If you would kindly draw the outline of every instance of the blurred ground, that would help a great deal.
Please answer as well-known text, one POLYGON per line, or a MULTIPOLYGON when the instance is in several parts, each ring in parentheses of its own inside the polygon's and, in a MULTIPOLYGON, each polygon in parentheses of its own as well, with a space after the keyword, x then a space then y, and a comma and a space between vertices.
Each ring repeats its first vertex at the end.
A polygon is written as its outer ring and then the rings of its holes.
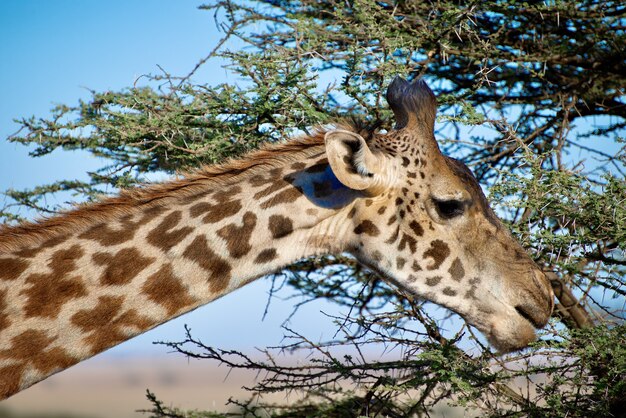
POLYGON ((238 371, 229 372, 226 367, 218 367, 207 361, 188 361, 181 355, 161 356, 143 358, 131 356, 113 360, 109 357, 92 359, 54 376, 0 403, 0 418, 71 418, 147 417, 135 410, 150 408, 150 403, 146 400, 145 393, 148 388, 167 405, 178 406, 187 409, 226 411, 229 397, 248 399, 247 394, 241 387, 254 381, 254 373, 238 371))
MULTIPOLYGON (((146 356, 142 355, 118 356, 104 355, 84 362, 37 384, 5 401, 0 402, 0 418, 137 418, 150 416, 137 411, 152 407, 145 397, 146 389, 150 389, 167 406, 179 407, 185 410, 199 410, 224 412, 237 410, 227 404, 229 397, 242 400, 249 399, 249 394, 241 387, 253 385, 256 376, 254 372, 238 370, 229 371, 227 367, 220 367, 209 361, 189 361, 179 354, 146 356)), ((454 417, 475 416, 475 414, 465 415, 462 409, 441 406, 431 413, 432 417, 454 417)), ((297 395, 287 398, 283 392, 265 398, 266 401, 283 402, 297 401, 297 395)))

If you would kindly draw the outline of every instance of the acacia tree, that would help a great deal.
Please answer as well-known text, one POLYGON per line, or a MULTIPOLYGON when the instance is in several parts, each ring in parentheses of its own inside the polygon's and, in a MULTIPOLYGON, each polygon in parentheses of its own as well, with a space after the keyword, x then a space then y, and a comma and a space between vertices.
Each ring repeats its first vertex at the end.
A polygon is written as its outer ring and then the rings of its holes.
MULTIPOLYGON (((393 76, 425 77, 439 99, 438 135, 447 154, 465 160, 489 192, 490 199, 516 235, 551 278, 558 301, 554 319, 532 348, 502 357, 491 352, 469 326, 453 326, 447 317, 435 316, 424 302, 394 289, 347 257, 319 257, 299 262, 276 276, 311 300, 323 298, 348 307, 346 315, 337 319, 339 333, 330 341, 312 341, 290 328, 286 345, 268 350, 264 361, 245 353, 209 347, 188 333, 185 341, 164 343, 189 356, 217 360, 232 367, 259 370, 264 377, 250 390, 257 395, 279 391, 297 391, 300 400, 287 406, 232 400, 250 416, 402 416, 427 415, 441 404, 458 405, 479 416, 594 417, 623 416, 626 405, 626 327, 623 320, 626 272, 626 150, 624 146, 626 65, 626 6, 613 1, 442 1, 438 2, 351 0, 250 1, 224 0, 201 7, 212 12, 225 37, 196 68, 223 59, 242 82, 238 86, 198 84, 192 76, 155 75, 146 84, 114 92, 94 92, 90 101, 55 108, 51 119, 23 118, 21 132, 8 140, 37 145, 34 156, 44 155, 58 148, 87 150, 110 161, 110 166, 91 175, 91 182, 63 181, 28 190, 8 190, 9 204, 0 214, 7 222, 16 218, 12 206, 21 205, 53 212, 41 202, 48 194, 67 190, 92 200, 105 186, 126 187, 141 181, 147 172, 184 170, 239 154, 266 141, 276 141, 349 116, 378 129, 390 129, 391 114, 382 97, 393 76), (280 351, 307 351, 308 364, 281 363, 280 351), (390 355, 373 357, 367 354, 370 347, 394 348, 390 355), (228 49, 235 38, 238 48, 228 49)), ((151 394, 153 416, 186 416, 184 411, 167 409, 151 394)))

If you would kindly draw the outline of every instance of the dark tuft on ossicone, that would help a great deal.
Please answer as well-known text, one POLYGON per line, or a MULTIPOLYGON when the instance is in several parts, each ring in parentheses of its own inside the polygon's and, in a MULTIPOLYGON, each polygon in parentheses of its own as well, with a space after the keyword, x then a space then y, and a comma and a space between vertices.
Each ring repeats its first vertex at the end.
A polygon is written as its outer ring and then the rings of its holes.
POLYGON ((437 103, 435 95, 427 85, 424 80, 420 79, 409 82, 400 77, 395 77, 389 86, 387 91, 386 98, 396 118, 396 122, 395 129, 401 129, 410 125, 417 129, 423 130, 425 134, 434 135, 434 124, 437 107, 437 103))

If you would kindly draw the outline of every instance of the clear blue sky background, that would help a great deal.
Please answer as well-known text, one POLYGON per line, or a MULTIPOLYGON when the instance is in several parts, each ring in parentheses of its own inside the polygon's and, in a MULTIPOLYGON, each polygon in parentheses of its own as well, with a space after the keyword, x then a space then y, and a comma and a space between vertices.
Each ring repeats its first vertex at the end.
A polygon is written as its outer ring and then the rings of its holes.
MULTIPOLYGON (((88 88, 99 91, 120 89, 132 85, 136 78, 143 74, 159 72, 157 64, 172 74, 185 75, 213 48, 220 36, 214 25, 213 13, 197 10, 202 1, 174 0, 130 1, 126 0, 95 1, 45 0, 1 0, 0 5, 0 189, 31 187, 57 179, 70 178, 86 179, 85 172, 99 167, 102 163, 86 153, 55 151, 52 155, 36 159, 28 158, 29 148, 7 142, 6 137, 16 131, 19 126, 12 119, 31 115, 46 117, 53 106, 60 103, 72 105, 89 97, 88 88)), ((261 320, 270 286, 269 280, 261 280, 217 301, 143 335, 108 352, 105 356, 146 352, 165 352, 165 348, 152 346, 151 342, 158 340, 177 340, 183 337, 183 323, 190 324, 195 334, 209 344, 225 348, 242 348, 277 344, 282 338, 281 322, 287 318, 295 301, 273 300, 268 318, 261 320)), ((292 326, 314 340, 323 336, 330 337, 336 328, 319 311, 334 311, 328 304, 315 304, 303 309, 292 321, 292 326)), ((218 83, 227 80, 226 70, 211 64, 198 72, 194 80, 199 83, 218 83)))
MULTIPOLYGON (((218 38, 211 14, 197 10, 198 1, 110 1, 106 2, 57 0, 53 1, 39 0, 3 0, 0 4, 0 139, 16 131, 17 125, 11 122, 13 118, 32 115, 46 116, 53 105, 59 103, 75 104, 79 98, 89 98, 88 89, 100 90, 119 89, 130 85, 142 74, 159 72, 157 64, 175 74, 186 74, 218 38)), ((88 158, 60 152, 43 160, 34 161, 27 159, 27 148, 2 141, 0 148, 0 186, 22 187, 40 183, 52 178, 67 178, 98 166, 88 158)), ((225 70, 214 68, 210 75, 205 70, 198 75, 215 81, 225 77, 225 70)))

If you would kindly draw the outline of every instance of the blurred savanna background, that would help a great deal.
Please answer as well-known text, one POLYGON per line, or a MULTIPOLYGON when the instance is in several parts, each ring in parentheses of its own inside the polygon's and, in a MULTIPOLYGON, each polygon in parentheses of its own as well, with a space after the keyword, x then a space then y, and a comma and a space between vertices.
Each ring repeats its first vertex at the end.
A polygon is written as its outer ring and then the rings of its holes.
POLYGON ((398 291, 346 256, 310 258, 101 354, 0 403, 0 417, 155 417, 246 416, 393 417, 413 416, 620 417, 626 409, 626 346, 624 321, 626 266, 626 152, 625 148, 626 104, 626 6, 612 1, 375 1, 371 0, 127 1, 0 1, 0 222, 12 223, 47 215, 147 181, 162 181, 192 168, 242 154, 266 141, 280 141, 341 119, 355 118, 380 129, 391 129, 392 119, 383 94, 393 76, 424 77, 438 96, 437 136, 445 153, 465 161, 474 171, 499 215, 550 277, 558 300, 554 317, 532 348, 504 356, 496 355, 474 329, 448 311, 398 291))

